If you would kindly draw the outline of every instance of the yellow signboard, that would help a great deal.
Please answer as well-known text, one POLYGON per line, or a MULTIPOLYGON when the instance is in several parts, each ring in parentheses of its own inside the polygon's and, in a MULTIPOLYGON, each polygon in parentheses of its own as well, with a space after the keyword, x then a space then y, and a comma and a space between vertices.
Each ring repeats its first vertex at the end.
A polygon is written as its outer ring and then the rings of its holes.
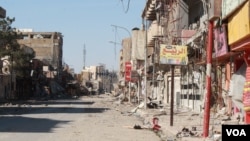
POLYGON ((187 65, 188 61, 187 52, 187 46, 175 45, 169 45, 161 44, 160 47, 160 64, 178 65, 187 65))
POLYGON ((248 2, 244 4, 244 6, 232 15, 228 20, 228 44, 231 45, 246 37, 250 35, 250 3, 248 0, 248 2))

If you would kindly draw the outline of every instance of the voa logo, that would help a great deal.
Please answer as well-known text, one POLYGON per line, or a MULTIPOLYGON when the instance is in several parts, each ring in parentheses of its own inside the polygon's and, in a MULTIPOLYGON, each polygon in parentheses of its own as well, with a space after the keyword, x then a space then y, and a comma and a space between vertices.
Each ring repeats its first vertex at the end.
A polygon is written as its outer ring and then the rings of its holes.
POLYGON ((245 141, 249 141, 250 129, 250 125, 222 125, 222 141, 235 140, 245 141))
POLYGON ((246 133, 244 129, 226 129, 226 132, 228 136, 246 136, 246 133))

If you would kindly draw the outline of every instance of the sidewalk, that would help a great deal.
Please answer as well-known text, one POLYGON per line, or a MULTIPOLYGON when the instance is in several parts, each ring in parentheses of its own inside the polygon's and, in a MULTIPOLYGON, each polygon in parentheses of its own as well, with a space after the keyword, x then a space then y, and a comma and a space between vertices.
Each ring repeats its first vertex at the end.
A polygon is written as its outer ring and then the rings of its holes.
MULTIPOLYGON (((209 135, 206 139, 202 136, 203 130, 203 119, 204 113, 196 113, 191 110, 192 109, 182 108, 176 109, 174 110, 173 121, 173 126, 170 126, 170 106, 167 106, 161 109, 148 109, 140 108, 136 110, 136 114, 137 114, 144 119, 144 124, 147 124, 149 122, 153 123, 152 122, 153 117, 157 117, 159 120, 159 124, 161 127, 162 132, 159 134, 162 139, 168 141, 180 141, 178 140, 185 141, 220 141, 221 139, 221 127, 222 119, 223 119, 227 118, 218 114, 212 113, 210 113, 210 120, 209 135), (180 133, 178 138, 177 133, 180 133), (185 130, 185 132, 183 131, 181 130, 185 130)), ((235 121, 231 121, 229 122, 233 122, 235 121)))

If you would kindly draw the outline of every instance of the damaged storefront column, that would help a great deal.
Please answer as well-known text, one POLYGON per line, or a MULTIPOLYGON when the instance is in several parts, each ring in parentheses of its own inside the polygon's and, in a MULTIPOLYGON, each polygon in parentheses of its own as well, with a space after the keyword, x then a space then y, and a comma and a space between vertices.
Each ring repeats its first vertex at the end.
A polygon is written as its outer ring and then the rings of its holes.
POLYGON ((246 79, 243 92, 243 108, 245 112, 245 122, 246 124, 250 124, 250 57, 249 59, 250 55, 250 51, 248 50, 247 49, 244 53, 244 58, 245 62, 247 65, 246 72, 245 77, 246 75, 246 79))

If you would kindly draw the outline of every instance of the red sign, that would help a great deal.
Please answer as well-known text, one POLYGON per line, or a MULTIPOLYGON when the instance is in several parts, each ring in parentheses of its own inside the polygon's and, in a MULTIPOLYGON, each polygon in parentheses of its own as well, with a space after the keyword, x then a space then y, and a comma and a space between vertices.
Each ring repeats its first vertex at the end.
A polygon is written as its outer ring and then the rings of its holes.
POLYGON ((131 71, 132 67, 131 62, 125 62, 125 81, 131 81, 131 71))

